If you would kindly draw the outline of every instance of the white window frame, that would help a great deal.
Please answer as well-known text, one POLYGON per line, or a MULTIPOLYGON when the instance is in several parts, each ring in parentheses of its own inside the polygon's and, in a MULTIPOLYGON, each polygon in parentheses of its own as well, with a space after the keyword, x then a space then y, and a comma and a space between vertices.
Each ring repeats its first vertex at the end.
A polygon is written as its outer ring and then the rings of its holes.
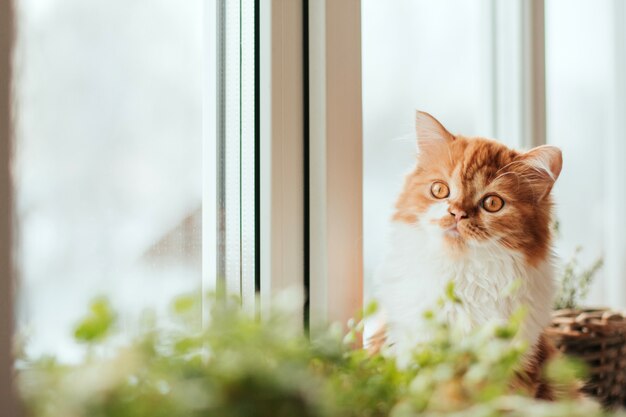
POLYGON ((303 59, 302 36, 302 0, 260 0, 260 134, 261 148, 260 163, 261 211, 260 215, 261 237, 261 270, 260 285, 262 309, 269 308, 273 299, 287 292, 299 302, 304 300, 304 169, 303 158, 304 152, 303 59))
POLYGON ((362 152, 360 25, 360 0, 341 1, 261 0, 260 32, 261 36, 261 115, 261 300, 265 307, 282 290, 291 289, 307 298, 310 323, 312 330, 329 321, 345 322, 357 313, 362 304, 362 152))
POLYGON ((529 149, 546 143, 546 101, 545 78, 545 35, 544 0, 512 0, 508 1, 486 0, 492 46, 491 92, 490 97, 492 118, 490 135, 517 147, 529 149))
POLYGON ((330 321, 344 323, 362 308, 363 293, 363 238, 362 114, 361 55, 361 0, 316 0, 309 3, 309 7, 310 135, 310 309, 312 327, 330 321))
POLYGON ((623 213, 626 202, 626 166, 623 161, 626 151, 626 13, 626 2, 619 0, 613 0, 614 13, 613 30, 614 48, 613 83, 614 87, 613 92, 612 134, 608 141, 609 145, 605 153, 606 168, 605 195, 607 199, 607 207, 608 213, 605 225, 606 234, 605 243, 605 292, 608 304, 612 307, 626 308, 626 237, 624 233, 626 229, 626 219, 623 213))
POLYGON ((207 45, 205 59, 206 82, 204 87, 203 170, 203 272, 202 285, 204 293, 214 291, 240 296, 243 308, 255 309, 256 301, 256 273, 255 242, 256 238, 255 149, 255 4, 254 0, 244 0, 236 2, 225 0, 209 0, 205 5, 205 38, 207 45))
MULTIPOLYGON (((203 161, 217 161, 216 131, 217 121, 217 85, 218 81, 217 74, 218 40, 217 36, 218 14, 218 5, 217 0, 209 0, 205 5, 204 14, 205 28, 204 37, 207 43, 204 65, 205 75, 203 110, 203 161)), ((203 163, 203 180, 202 229, 202 290, 205 294, 216 290, 217 280, 217 185, 217 168, 215 163, 203 163)), ((208 319, 208 305, 206 305, 203 312, 203 321, 208 319)))
POLYGON ((14 267, 12 254, 13 240, 12 228, 13 224, 13 207, 12 180, 10 172, 10 159, 12 152, 12 89, 11 85, 13 29, 13 10, 12 1, 2 0, 0 4, 0 57, 0 403, 3 415, 13 417, 18 415, 16 388, 14 385, 13 358, 12 354, 14 322, 13 294, 14 290, 14 267))

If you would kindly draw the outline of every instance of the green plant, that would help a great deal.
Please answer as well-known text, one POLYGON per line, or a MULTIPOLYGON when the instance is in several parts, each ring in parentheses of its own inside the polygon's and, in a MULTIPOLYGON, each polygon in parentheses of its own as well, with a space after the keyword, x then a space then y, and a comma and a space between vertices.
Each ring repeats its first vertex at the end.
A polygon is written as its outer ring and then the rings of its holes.
POLYGON ((586 268, 581 268, 578 262, 578 257, 582 249, 579 245, 575 250, 574 254, 571 258, 565 265, 560 282, 560 287, 555 302, 555 309, 578 308, 580 303, 587 295, 591 284, 597 273, 603 265, 603 259, 599 258, 590 266, 586 268))
MULTIPOLYGON (((526 348, 514 338, 523 313, 516 314, 508 323, 492 324, 466 336, 448 323, 443 312, 447 305, 460 302, 450 286, 447 300, 442 301, 438 309, 425 313, 424 320, 430 327, 431 341, 416 346, 407 366, 399 366, 394 356, 386 354, 370 355, 354 346, 363 328, 363 320, 350 321, 348 334, 343 334, 340 326, 330 326, 312 341, 308 339, 290 312, 277 310, 263 315, 260 320, 245 313, 234 298, 219 302, 209 297, 211 313, 204 326, 200 322, 202 301, 200 296, 181 296, 173 302, 172 319, 167 325, 148 314, 133 339, 122 345, 114 345, 106 336, 114 333, 115 313, 101 298, 77 329, 89 328, 89 332, 77 331, 76 336, 90 344, 89 353, 82 362, 72 365, 60 363, 52 358, 23 359, 19 376, 19 384, 27 415, 34 417, 199 417, 203 416, 228 417, 358 417, 462 416, 597 416, 602 412, 590 403, 540 402, 511 391, 509 383, 526 348)), ((574 376, 567 362, 555 364, 560 383, 571 383, 574 376)))

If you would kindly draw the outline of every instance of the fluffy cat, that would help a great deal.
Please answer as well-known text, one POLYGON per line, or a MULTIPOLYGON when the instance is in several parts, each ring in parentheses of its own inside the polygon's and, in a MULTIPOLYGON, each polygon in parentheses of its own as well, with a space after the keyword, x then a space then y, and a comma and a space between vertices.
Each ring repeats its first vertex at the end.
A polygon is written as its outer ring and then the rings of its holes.
MULTIPOLYGON (((449 281, 454 282, 457 295, 461 298, 462 304, 447 310, 448 318, 468 330, 494 319, 505 320, 522 305, 527 310, 520 334, 534 348, 527 361, 529 365, 528 374, 539 378, 538 366, 553 352, 540 333, 549 322, 554 293, 553 270, 554 259, 551 249, 551 210, 553 205, 550 192, 562 168, 561 150, 552 146, 541 146, 526 152, 519 152, 493 140, 451 134, 437 120, 427 113, 417 112, 416 125, 419 152, 416 167, 408 174, 393 215, 389 251, 375 278, 376 294, 386 318, 386 338, 398 353, 428 336, 420 330, 420 317, 425 310, 433 307, 449 281), (509 291, 516 280, 520 287, 515 291, 509 291)), ((550 396, 539 392, 542 388, 538 382, 534 389, 536 397, 550 396)))

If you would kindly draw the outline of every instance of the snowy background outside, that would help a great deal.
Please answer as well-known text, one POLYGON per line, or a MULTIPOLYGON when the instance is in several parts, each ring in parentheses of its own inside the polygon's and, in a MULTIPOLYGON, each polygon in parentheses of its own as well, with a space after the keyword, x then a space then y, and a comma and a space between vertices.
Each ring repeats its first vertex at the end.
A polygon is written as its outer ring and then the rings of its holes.
POLYGON ((199 287, 201 278, 200 246, 202 181, 202 105, 203 9, 201 0, 18 0, 17 97, 17 148, 14 168, 17 194, 18 260, 20 279, 18 316, 21 330, 29 339, 30 353, 57 352, 64 357, 73 357, 78 352, 71 340, 72 325, 83 315, 90 300, 97 295, 109 295, 115 306, 127 313, 137 313, 148 306, 163 308, 172 295, 199 287))

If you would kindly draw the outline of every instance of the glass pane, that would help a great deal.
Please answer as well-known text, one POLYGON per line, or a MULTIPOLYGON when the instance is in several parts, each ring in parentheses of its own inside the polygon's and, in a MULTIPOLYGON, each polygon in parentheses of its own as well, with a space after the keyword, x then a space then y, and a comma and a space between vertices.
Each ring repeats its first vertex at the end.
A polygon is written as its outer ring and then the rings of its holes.
POLYGON ((256 258, 255 254, 256 234, 255 177, 256 114, 255 99, 255 0, 243 0, 239 2, 218 1, 217 15, 220 22, 217 48, 219 52, 217 84, 218 90, 218 102, 216 126, 209 125, 209 137, 208 146, 216 148, 217 181, 218 185, 215 198, 217 202, 217 264, 215 280, 222 282, 227 293, 241 297, 243 306, 253 307, 255 302, 256 280, 256 258))
POLYGON ((414 130, 415 109, 427 111, 443 122, 452 131, 470 134, 490 135, 488 92, 491 40, 488 36, 489 19, 483 1, 477 0, 460 2, 456 1, 399 0, 395 1, 363 0, 362 6, 364 156, 364 287, 367 295, 373 273, 384 252, 388 221, 405 175, 415 162, 416 140, 414 130))
MULTIPOLYGON (((602 254, 605 226, 606 200, 605 191, 605 154, 611 135, 612 76, 613 66, 612 11, 613 1, 576 0, 568 1, 546 0, 546 62, 547 96, 547 141, 563 150, 564 168, 555 187, 555 199, 558 203, 556 208, 561 227, 558 248, 559 255, 565 259, 571 258, 577 245, 584 249, 579 256, 581 266, 589 266, 602 254)), ((603 270, 595 281, 588 301, 592 304, 603 304, 606 299, 603 289, 603 270)))
POLYGON ((17 151, 15 167, 19 237, 20 300, 19 317, 21 330, 27 332, 31 353, 50 351, 69 358, 77 351, 71 340, 72 323, 83 314, 89 300, 97 294, 109 295, 115 306, 126 314, 134 314, 149 306, 163 307, 172 295, 199 287, 201 278, 202 172, 202 110, 203 18, 202 1, 97 0, 86 3, 82 0, 18 0, 17 99, 17 151))

